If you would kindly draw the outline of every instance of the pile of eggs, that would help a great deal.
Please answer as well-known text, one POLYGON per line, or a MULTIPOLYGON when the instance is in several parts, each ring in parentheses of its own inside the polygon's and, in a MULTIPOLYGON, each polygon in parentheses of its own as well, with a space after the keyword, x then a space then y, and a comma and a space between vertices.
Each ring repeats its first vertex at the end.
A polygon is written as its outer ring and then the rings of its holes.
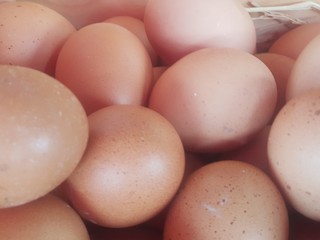
POLYGON ((34 239, 98 240, 117 239, 122 240, 143 239, 148 240, 269 239, 319 239, 320 203, 319 178, 320 158, 320 83, 319 79, 320 24, 305 24, 285 33, 276 40, 266 52, 256 52, 256 33, 253 21, 241 2, 236 0, 186 1, 156 0, 10 1, 0 0, 0 168, 0 239, 34 239))

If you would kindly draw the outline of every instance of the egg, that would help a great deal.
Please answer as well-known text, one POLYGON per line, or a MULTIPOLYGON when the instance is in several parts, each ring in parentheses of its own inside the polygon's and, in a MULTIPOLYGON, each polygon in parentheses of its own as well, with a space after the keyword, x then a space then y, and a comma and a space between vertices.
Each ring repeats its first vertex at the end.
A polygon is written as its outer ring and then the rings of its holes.
POLYGON ((27 1, 22 1, 20 2, 8 2, 0 5, 0 53, 0 64, 5 64, 18 65, 28 67, 53 75, 54 73, 57 56, 63 44, 70 35, 76 31, 75 28, 68 20, 58 13, 47 7, 27 1))
POLYGON ((320 33, 320 23, 306 23, 308 24, 303 24, 286 32, 279 37, 271 46, 267 52, 275 53, 289 57, 295 60, 299 56, 301 52, 308 43, 315 37, 320 33))
POLYGON ((170 65, 187 54, 199 49, 209 47, 222 48, 234 48, 253 53, 256 45, 256 31, 252 19, 240 2, 233 0, 226 0, 222 1, 218 0, 205 1, 189 0, 183 2, 167 0, 149 0, 145 7, 144 21, 147 35, 151 43, 163 61, 165 65, 170 65))
POLYGON ((245 144, 251 139, 263 128, 268 124, 274 112, 277 99, 277 88, 274 77, 266 65, 253 55, 243 51, 229 48, 224 49, 206 48, 190 53, 168 68, 157 81, 151 92, 148 107, 158 112, 170 121, 177 130, 187 151, 202 153, 218 153, 236 148, 245 144))
POLYGON ((118 1, 110 0, 46 0, 28 0, 34 2, 35 2, 50 8, 64 16, 66 18, 78 29, 90 24, 100 22, 108 18, 122 15, 134 17, 141 19, 143 19, 144 14, 145 6, 148 0, 116 0, 118 1))
POLYGON ((320 88, 320 83, 319 78, 320 70, 319 58, 320 50, 320 34, 318 36, 312 39, 305 47, 296 60, 289 77, 286 89, 286 99, 287 101, 292 98, 311 90, 320 88))
POLYGON ((150 219, 164 209, 171 200, 179 187, 184 174, 185 158, 183 146, 178 134, 172 125, 158 113, 145 107, 129 105, 114 105, 99 110, 88 116, 90 129, 88 146, 80 163, 65 183, 69 198, 75 208, 85 219, 102 226, 115 228, 130 227, 140 224, 150 219))
POLYGON ((259 53, 255 55, 255 56, 261 60, 268 67, 272 73, 275 79, 277 87, 277 104, 272 118, 270 122, 272 122, 274 118, 282 107, 283 107, 286 101, 286 91, 291 72, 295 62, 292 58, 282 55, 274 53, 259 53))
POLYGON ((120 25, 120 26, 124 27, 136 35, 141 41, 145 47, 148 52, 153 65, 153 66, 157 66, 158 64, 158 56, 150 42, 146 34, 145 29, 144 22, 140 19, 134 17, 128 16, 117 16, 106 19, 104 22, 112 23, 120 25))
POLYGON ((238 161, 230 160, 225 160, 208 164, 194 172, 188 179, 184 187, 179 193, 173 204, 169 210, 164 229, 164 240, 200 240, 223 239, 227 240, 234 239, 244 240, 253 239, 268 239, 288 240, 288 216, 285 204, 279 191, 270 178, 257 168, 250 164, 238 161))
POLYGON ((0 161, 0 183, 1 187, 0 196, 0 208, 12 207, 26 203, 45 195, 59 185, 68 177, 78 164, 86 147, 88 138, 88 122, 86 114, 79 101, 71 91, 55 79, 43 73, 33 69, 19 66, 0 65, 0 101, 4 104, 0 104, 0 130, 1 134, 0 143, 1 156, 0 161))
POLYGON ((0 209, 0 220, 1 224, 0 233, 0 239, 13 240, 27 239, 38 240, 67 239, 65 240, 89 240, 89 234, 83 221, 75 210, 73 209, 67 204, 58 198, 52 195, 47 195, 36 200, 20 206, 4 209, 0 209))
POLYGON ((316 221, 320 221, 320 206, 319 202, 320 194, 319 188, 320 180, 318 170, 320 166, 319 158, 320 152, 319 144, 320 138, 319 123, 320 125, 320 90, 315 90, 303 94, 288 101, 278 114, 273 123, 270 130, 268 142, 268 150, 269 166, 274 176, 291 206, 303 215, 316 221))
POLYGON ((152 64, 148 52, 140 40, 133 33, 121 26, 110 23, 96 23, 85 27, 79 30, 66 41, 61 50, 58 57, 56 67, 56 78, 72 90, 81 102, 88 114, 92 113, 97 110, 104 107, 115 104, 122 104, 145 105, 149 94, 149 90, 152 77, 152 64))

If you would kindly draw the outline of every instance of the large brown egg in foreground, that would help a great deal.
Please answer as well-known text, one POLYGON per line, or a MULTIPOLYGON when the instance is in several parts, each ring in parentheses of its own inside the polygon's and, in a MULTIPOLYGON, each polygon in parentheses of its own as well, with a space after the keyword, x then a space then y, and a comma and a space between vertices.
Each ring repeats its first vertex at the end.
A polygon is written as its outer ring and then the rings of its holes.
POLYGON ((115 105, 98 110, 89 116, 90 135, 87 149, 79 165, 66 182, 65 186, 72 204, 83 217, 102 226, 111 227, 127 227, 136 225, 149 220, 165 208, 175 194, 182 180, 185 162, 184 150, 179 136, 171 124, 159 114, 152 110, 141 106, 115 105))
POLYGON ((1 154, 0 159, 0 208, 15 206, 39 198, 55 188, 69 176, 80 160, 86 146, 88 134, 88 126, 86 114, 80 103, 73 93, 59 82, 45 74, 29 68, 3 65, 0 69, 0 150, 1 154))

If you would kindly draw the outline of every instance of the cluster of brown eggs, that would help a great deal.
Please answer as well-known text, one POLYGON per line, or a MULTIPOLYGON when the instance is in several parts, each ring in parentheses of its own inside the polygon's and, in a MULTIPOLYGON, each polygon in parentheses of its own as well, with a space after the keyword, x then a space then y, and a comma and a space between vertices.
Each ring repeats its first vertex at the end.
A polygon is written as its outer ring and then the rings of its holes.
POLYGON ((0 1, 0 239, 49 239, 105 240, 109 239, 184 240, 231 239, 318 239, 320 214, 319 198, 320 132, 320 101, 318 55, 320 47, 320 24, 307 24, 296 28, 279 37, 266 52, 256 52, 256 34, 253 22, 243 5, 237 0, 186 1, 148 0, 51 1, 39 0, 35 1, 0 1))

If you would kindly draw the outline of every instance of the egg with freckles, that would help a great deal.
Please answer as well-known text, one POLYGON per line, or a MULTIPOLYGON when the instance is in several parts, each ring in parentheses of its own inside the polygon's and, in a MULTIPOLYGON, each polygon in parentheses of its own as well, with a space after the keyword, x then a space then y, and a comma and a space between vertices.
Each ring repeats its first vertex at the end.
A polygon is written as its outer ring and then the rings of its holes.
POLYGON ((233 239, 242 240, 268 240, 272 239, 283 240, 288 240, 288 215, 284 201, 279 191, 270 178, 257 168, 250 164, 238 161, 230 160, 225 160, 208 164, 197 170, 190 176, 169 210, 164 229, 164 240, 205 240, 218 239, 229 240, 233 239))
POLYGON ((72 172, 78 164, 87 145, 88 135, 88 122, 86 114, 80 102, 71 91, 55 79, 39 71, 29 68, 17 66, 0 65, 0 116, 0 149, 1 153, 0 160, 0 208, 6 208, 21 205, 45 195, 64 181, 72 172))
POLYGON ((268 124, 274 112, 277 100, 277 86, 273 75, 266 65, 253 55, 243 51, 229 48, 224 49, 206 48, 190 53, 169 67, 159 78, 151 91, 148 106, 162 115, 170 121, 177 130, 187 151, 202 153, 217 153, 234 149, 245 144, 251 139, 263 128, 268 124))
POLYGON ((54 72, 58 54, 62 46, 69 36, 76 31, 75 27, 67 19, 57 12, 43 5, 27 1, 20 1, 18 2, 6 2, 1 4, 0 7, 0 64, 6 64, 23 66, 32 68, 46 73, 54 76, 54 72))
POLYGON ((150 219, 164 209, 174 196, 183 178, 185 162, 184 150, 179 136, 173 126, 157 112, 142 106, 124 105, 114 105, 99 110, 88 116, 90 129, 88 146, 80 163, 65 183, 67 190, 68 197, 77 211, 86 219, 99 225, 107 227, 128 227, 140 224, 150 219))

